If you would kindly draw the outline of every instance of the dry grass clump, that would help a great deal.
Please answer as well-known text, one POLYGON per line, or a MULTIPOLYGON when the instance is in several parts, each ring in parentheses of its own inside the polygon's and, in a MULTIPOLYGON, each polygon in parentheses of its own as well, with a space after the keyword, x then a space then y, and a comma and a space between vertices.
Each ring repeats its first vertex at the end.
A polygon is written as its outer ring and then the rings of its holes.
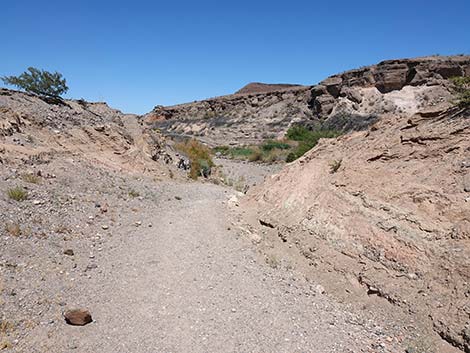
POLYGON ((7 223, 5 226, 5 232, 11 236, 17 237, 21 235, 22 233, 20 225, 17 223, 7 223))
POLYGON ((255 149, 248 157, 248 159, 250 162, 261 161, 263 159, 263 155, 260 150, 255 149))
POLYGON ((8 188, 7 194, 9 198, 19 202, 27 199, 28 195, 27 191, 22 188, 23 187, 17 186, 16 187, 9 189, 8 188))
POLYGON ((280 267, 280 262, 276 255, 272 254, 266 254, 265 259, 266 264, 268 264, 271 268, 275 269, 280 267))
POLYGON ((28 173, 24 173, 26 174, 22 174, 21 179, 26 182, 33 184, 39 184, 40 182, 40 177, 34 174, 28 173))
POLYGON ((2 320, 1 322, 0 320, 0 334, 7 334, 13 331, 15 326, 11 321, 6 320, 2 320))
POLYGON ((12 348, 12 346, 11 342, 5 339, 0 339, 0 350, 4 350, 12 348))
POLYGON ((138 191, 131 189, 128 193, 129 196, 135 198, 140 196, 140 193, 138 191))
POLYGON ((2 336, 6 336, 14 330, 15 326, 11 321, 5 320, 1 320, 0 323, 0 350, 4 350, 12 348, 12 345, 10 341, 5 338, 2 338, 2 336))

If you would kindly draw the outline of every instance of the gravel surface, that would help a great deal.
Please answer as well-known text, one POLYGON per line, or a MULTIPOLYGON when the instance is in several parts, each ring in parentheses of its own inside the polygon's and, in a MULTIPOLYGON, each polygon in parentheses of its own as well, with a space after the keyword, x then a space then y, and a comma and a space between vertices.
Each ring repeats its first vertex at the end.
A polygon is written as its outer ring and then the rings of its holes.
POLYGON ((334 301, 316 284, 291 271, 288 267, 272 266, 242 230, 239 221, 242 212, 237 206, 236 198, 241 196, 231 188, 205 183, 161 181, 131 177, 100 169, 80 160, 55 160, 48 164, 34 167, 35 172, 41 167, 43 177, 38 184, 28 184, 21 180, 22 170, 2 169, 1 191, 2 223, 18 223, 22 234, 13 234, 2 227, 0 242, 0 303, 2 326, 0 337, 7 351, 20 352, 395 352, 403 351, 399 323, 384 323, 372 314, 334 301), (64 321, 63 312, 76 308, 89 310, 94 321, 86 326, 70 326, 64 321), (4 195, 14 184, 28 187, 28 199, 21 202, 10 200, 4 195))
POLYGON ((220 171, 221 176, 225 182, 232 185, 241 191, 246 191, 254 186, 262 184, 267 178, 280 171, 285 164, 286 163, 274 163, 270 164, 264 163, 255 163, 242 160, 223 158, 214 158, 214 162, 220 171))

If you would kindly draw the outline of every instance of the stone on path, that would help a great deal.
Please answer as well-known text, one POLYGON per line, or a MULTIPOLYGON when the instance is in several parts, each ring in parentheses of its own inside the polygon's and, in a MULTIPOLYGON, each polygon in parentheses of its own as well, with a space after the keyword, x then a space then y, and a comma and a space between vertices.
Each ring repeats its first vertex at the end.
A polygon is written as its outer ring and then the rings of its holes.
POLYGON ((64 314, 65 321, 69 324, 72 325, 79 326, 83 326, 87 324, 93 322, 92 317, 89 311, 84 309, 70 309, 72 310, 67 310, 64 314))

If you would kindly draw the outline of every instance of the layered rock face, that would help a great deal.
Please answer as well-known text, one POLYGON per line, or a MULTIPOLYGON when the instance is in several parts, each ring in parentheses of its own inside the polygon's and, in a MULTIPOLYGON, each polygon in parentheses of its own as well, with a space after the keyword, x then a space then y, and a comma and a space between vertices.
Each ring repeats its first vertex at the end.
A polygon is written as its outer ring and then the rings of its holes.
POLYGON ((384 61, 378 64, 350 71, 329 77, 312 88, 312 94, 310 104, 314 117, 328 127, 338 129, 360 129, 369 125, 376 120, 377 115, 388 113, 404 115, 414 114, 423 107, 436 105, 451 98, 448 88, 448 79, 455 76, 470 76, 470 56, 434 56, 412 59, 390 60, 384 61))
POLYGON ((310 121, 313 117, 312 110, 308 107, 311 96, 310 87, 296 87, 279 89, 275 86, 276 90, 269 92, 230 95, 192 103, 178 105, 170 107, 156 106, 152 112, 145 115, 144 119, 146 123, 159 128, 165 133, 176 136, 195 137, 211 145, 232 145, 256 143, 265 139, 281 137, 293 122, 310 121))
POLYGON ((452 98, 448 88, 448 77, 470 75, 470 56, 435 56, 421 58, 384 61, 378 64, 332 76, 314 86, 267 85, 256 83, 248 85, 233 95, 219 97, 201 101, 168 107, 158 106, 143 117, 146 122, 171 135, 189 137, 193 136, 211 145, 231 144, 238 145, 260 142, 265 139, 282 137, 290 126, 297 123, 340 130, 360 130, 375 122, 379 114, 390 113, 405 115, 413 114, 424 106, 437 105, 452 98))

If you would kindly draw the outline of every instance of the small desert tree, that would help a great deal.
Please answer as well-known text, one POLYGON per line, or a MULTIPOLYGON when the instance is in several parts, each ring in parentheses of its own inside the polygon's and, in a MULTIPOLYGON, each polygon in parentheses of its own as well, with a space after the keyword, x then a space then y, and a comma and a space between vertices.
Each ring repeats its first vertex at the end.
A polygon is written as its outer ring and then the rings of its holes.
POLYGON ((19 76, 6 76, 1 78, 5 84, 15 86, 28 92, 50 97, 59 97, 68 91, 65 78, 60 73, 56 72, 52 73, 47 71, 41 70, 31 67, 29 68, 19 76))

